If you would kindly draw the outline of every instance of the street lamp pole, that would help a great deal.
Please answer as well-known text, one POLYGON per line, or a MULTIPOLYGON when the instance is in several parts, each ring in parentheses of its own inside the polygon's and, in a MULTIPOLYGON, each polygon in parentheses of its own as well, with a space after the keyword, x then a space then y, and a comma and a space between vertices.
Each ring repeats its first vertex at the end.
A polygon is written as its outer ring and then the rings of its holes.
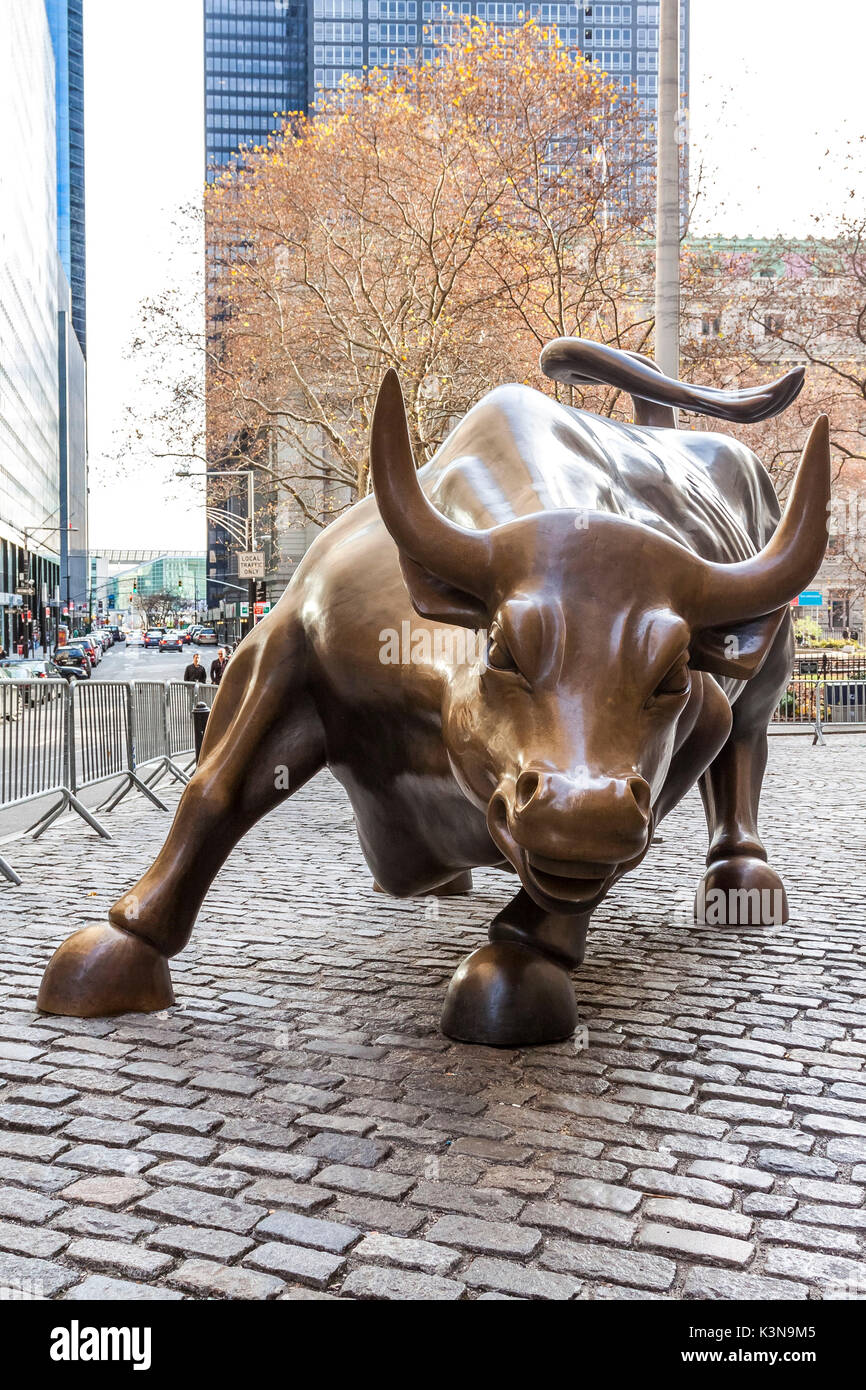
MULTIPOLYGON (((220 476, 227 477, 247 477, 247 504, 248 510, 246 532, 248 550, 255 551, 255 523, 254 469, 238 469, 216 470, 208 469, 204 471, 193 472, 184 470, 177 471, 176 476, 181 478, 204 477, 208 479, 220 476)), ((247 588, 249 612, 248 619, 248 632, 253 629, 255 622, 254 614, 255 608, 256 580, 249 580, 247 588)))
POLYGON ((656 271, 655 294, 655 361, 666 375, 675 379, 679 376, 680 255, 680 224, 678 118, 680 77, 679 54, 679 22, 680 0, 661 0, 660 7, 657 144, 656 271))

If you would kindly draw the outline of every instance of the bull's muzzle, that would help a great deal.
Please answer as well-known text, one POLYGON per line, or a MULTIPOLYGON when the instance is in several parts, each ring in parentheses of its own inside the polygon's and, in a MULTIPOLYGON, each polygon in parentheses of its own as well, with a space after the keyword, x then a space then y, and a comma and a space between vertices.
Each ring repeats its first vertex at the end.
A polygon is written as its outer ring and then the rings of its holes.
POLYGON ((513 781, 504 782, 493 796, 488 811, 488 823, 492 837, 517 870, 530 894, 545 905, 588 911, 599 901, 616 877, 642 859, 652 835, 651 788, 644 778, 634 774, 620 777, 589 776, 578 780, 561 773, 529 766, 513 781))

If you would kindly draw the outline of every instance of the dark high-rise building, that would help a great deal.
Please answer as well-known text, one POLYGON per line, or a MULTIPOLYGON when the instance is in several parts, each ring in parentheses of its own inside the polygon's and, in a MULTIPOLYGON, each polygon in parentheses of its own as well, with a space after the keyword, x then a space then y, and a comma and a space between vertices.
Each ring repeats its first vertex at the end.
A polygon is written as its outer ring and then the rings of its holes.
POLYGON ((305 0, 204 0, 205 107, 206 163, 209 171, 228 162, 241 145, 264 144, 270 132, 280 127, 282 112, 304 110, 309 103, 311 91, 310 59, 311 5, 305 0))
MULTIPOLYGON (((463 19, 477 18, 507 30, 533 17, 541 27, 553 29, 570 51, 582 53, 637 92, 652 113, 658 96, 658 0, 641 3, 595 3, 591 0, 568 3, 523 3, 517 0, 307 0, 204 0, 206 143, 208 169, 228 163, 240 146, 265 143, 269 134, 281 126, 280 113, 308 108, 317 92, 337 89, 345 76, 362 77, 365 69, 436 61, 437 52, 453 40, 463 19)), ((689 0, 681 0, 681 87, 688 92, 689 0)))
POLYGON ((45 0, 54 54, 57 164, 57 206, 58 246, 72 297, 72 322, 82 350, 86 354, 86 294, 84 147, 84 78, 82 0, 45 0))

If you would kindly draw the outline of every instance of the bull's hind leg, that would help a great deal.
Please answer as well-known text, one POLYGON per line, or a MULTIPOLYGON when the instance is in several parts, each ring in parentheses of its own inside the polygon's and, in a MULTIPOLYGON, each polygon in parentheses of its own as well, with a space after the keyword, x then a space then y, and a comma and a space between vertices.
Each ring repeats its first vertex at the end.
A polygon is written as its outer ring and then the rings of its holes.
POLYGON ((489 930, 490 943, 478 949, 464 960, 449 984, 440 1025, 445 1034, 460 1041, 497 1046, 526 1046, 561 1041, 573 1034, 577 1021, 577 1008, 569 971, 583 961, 589 914, 565 915, 546 913, 523 888, 493 921, 489 930))
MULTIPOLYGON (((766 691, 748 689, 734 708, 731 734, 699 783, 709 830, 708 868, 699 886, 695 902, 695 921, 718 926, 756 927, 785 923, 789 914, 785 889, 779 876, 769 864, 757 827, 758 808, 768 753, 766 691)), ((771 698, 775 698, 773 684, 768 680, 771 698)))
POLYGON ((37 1007, 51 1013, 91 1016, 164 1008, 174 1002, 167 959, 184 948, 207 890, 232 849, 256 821, 305 783, 324 763, 324 740, 318 717, 304 684, 305 656, 303 632, 290 609, 284 614, 280 608, 244 641, 228 665, 209 719, 198 767, 184 791, 167 838, 155 862, 138 883, 110 909, 108 922, 89 926, 69 937, 56 951, 44 974, 37 1007))

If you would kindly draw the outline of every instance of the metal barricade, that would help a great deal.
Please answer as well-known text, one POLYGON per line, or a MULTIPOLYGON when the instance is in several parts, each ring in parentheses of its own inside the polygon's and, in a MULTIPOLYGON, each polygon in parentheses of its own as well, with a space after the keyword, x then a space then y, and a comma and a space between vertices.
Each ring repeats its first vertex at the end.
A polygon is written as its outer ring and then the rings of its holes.
POLYGON ((134 764, 137 768, 146 764, 164 759, 166 754, 165 705, 165 687, 162 681, 134 681, 133 686, 133 742, 134 764))
POLYGON ((799 675, 792 677, 772 717, 769 727, 769 733, 785 733, 812 732, 814 744, 825 745, 827 733, 866 732, 866 680, 848 680, 837 677, 827 678, 815 675, 799 675))
POLYGON ((189 780, 185 772, 173 762, 168 752, 167 686, 164 681, 136 681, 133 685, 133 770, 140 774, 146 785, 152 788, 167 774, 184 784, 189 780), (147 766, 146 776, 140 771, 147 766))
POLYGON ((792 676, 771 719, 771 730, 779 726, 797 726, 804 731, 814 725, 816 715, 818 694, 821 683, 817 676, 792 676))
POLYGON ((823 723, 827 724, 866 727, 866 680, 828 679, 823 682, 824 696, 823 723))
MULTIPOLYGON (((40 812, 33 823, 5 837, 4 843, 31 833, 36 839, 68 808, 75 811, 104 838, 110 838, 108 832, 76 796, 72 777, 70 727, 70 694, 65 680, 0 681, 0 808, 5 809, 51 798, 49 808, 40 812)), ((8 863, 0 856, 0 874, 13 883, 20 884, 21 880, 8 863)))
POLYGON ((184 758, 188 759, 185 775, 194 764, 195 757, 194 730, 192 716, 192 711, 195 704, 200 701, 212 706, 218 687, 198 682, 167 682, 166 687, 166 711, 167 755, 169 759, 184 758))
POLYGON ((131 684, 122 682, 74 681, 70 689, 70 762, 72 791, 109 782, 118 783, 98 809, 113 809, 130 790, 138 789, 160 810, 168 809, 135 772, 133 742, 133 696, 131 684))

